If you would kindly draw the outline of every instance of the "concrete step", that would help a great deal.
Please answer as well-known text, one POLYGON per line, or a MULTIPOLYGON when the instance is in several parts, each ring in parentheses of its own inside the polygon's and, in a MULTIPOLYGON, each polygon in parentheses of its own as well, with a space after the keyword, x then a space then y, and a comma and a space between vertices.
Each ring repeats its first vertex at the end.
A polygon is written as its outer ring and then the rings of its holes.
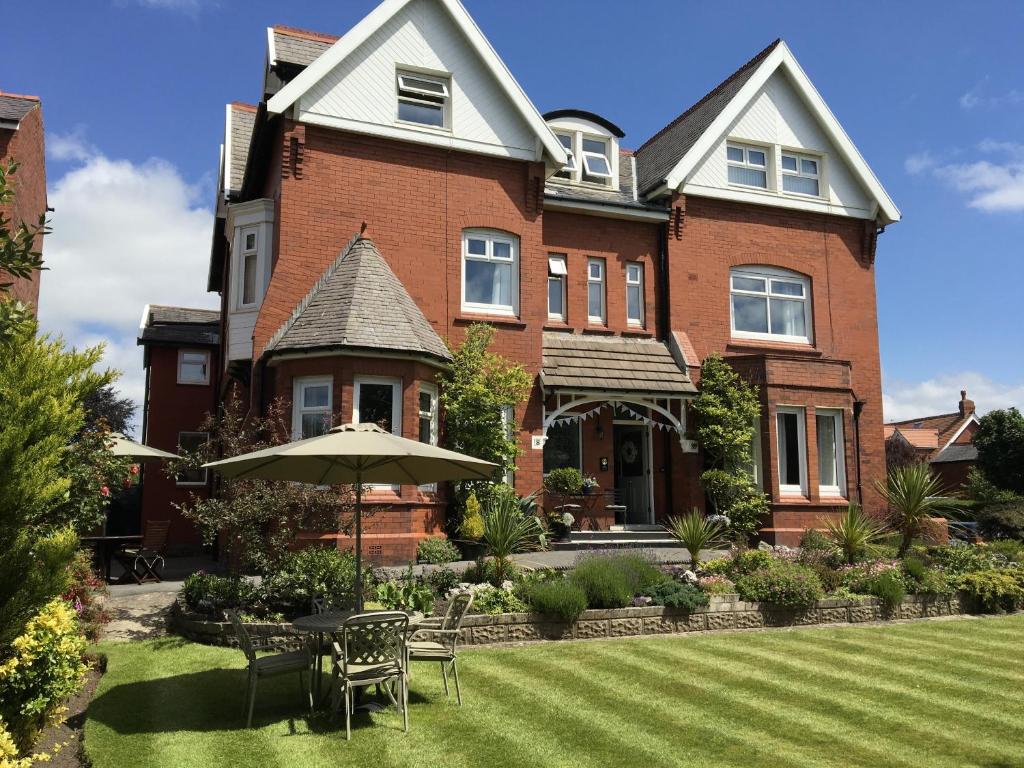
POLYGON ((631 531, 616 531, 573 531, 568 541, 552 542, 552 548, 559 550, 584 550, 644 548, 680 548, 679 542, 667 536, 663 530, 631 531))
POLYGON ((598 531, 572 531, 570 540, 582 542, 596 542, 616 540, 631 541, 662 540, 671 539, 663 528, 659 527, 645 530, 641 529, 598 531))

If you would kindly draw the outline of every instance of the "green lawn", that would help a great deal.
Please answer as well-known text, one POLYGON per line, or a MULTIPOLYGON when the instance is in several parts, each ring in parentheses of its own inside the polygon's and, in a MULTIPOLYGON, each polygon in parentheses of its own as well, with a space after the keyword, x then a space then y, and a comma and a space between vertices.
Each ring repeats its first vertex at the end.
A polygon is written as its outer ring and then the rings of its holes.
POLYGON ((678 766, 903 766, 1008 768, 1024 764, 1024 615, 874 627, 798 630, 547 644, 505 649, 467 650, 461 656, 466 706, 446 702, 436 666, 413 667, 409 735, 402 734, 400 717, 392 711, 355 719, 351 743, 323 715, 310 719, 302 713, 296 677, 272 681, 260 693, 255 730, 245 730, 241 709, 245 682, 240 651, 169 640, 101 645, 110 665, 87 715, 85 747, 96 768, 129 766, 368 766, 603 766, 607 765, 678 766))

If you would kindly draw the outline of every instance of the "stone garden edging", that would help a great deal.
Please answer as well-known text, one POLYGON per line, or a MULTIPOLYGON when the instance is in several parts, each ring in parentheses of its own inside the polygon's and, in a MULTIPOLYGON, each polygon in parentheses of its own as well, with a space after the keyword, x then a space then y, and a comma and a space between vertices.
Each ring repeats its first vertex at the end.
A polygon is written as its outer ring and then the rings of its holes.
MULTIPOLYGON (((464 618, 460 639, 464 645, 484 645, 552 640, 607 638, 823 624, 852 624, 875 621, 920 619, 966 613, 967 600, 958 595, 948 598, 909 596, 892 612, 885 611, 879 600, 872 598, 859 601, 827 599, 818 601, 814 607, 797 611, 725 597, 712 597, 709 607, 692 612, 660 606, 584 611, 576 622, 570 624, 527 613, 489 615, 473 614, 464 618)), ((189 613, 180 597, 172 608, 170 622, 171 630, 188 639, 212 645, 231 645, 234 633, 230 623, 213 621, 201 615, 189 613)), ((253 636, 262 639, 288 637, 296 634, 289 623, 253 623, 247 625, 253 636)))

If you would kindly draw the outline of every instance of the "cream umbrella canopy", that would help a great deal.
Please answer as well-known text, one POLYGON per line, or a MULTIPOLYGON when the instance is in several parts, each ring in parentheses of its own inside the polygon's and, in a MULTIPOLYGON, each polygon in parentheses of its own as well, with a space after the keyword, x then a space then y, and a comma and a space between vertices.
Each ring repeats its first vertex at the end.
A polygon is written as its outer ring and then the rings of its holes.
POLYGON ((111 432, 108 437, 110 453, 116 456, 135 458, 141 460, 172 459, 178 459, 177 455, 130 440, 120 433, 116 432, 111 432))
POLYGON ((495 464, 462 454, 394 435, 371 423, 340 425, 321 435, 210 463, 203 465, 229 478, 283 480, 321 485, 352 484, 356 495, 355 514, 356 608, 362 610, 361 514, 362 510, 362 485, 369 483, 422 485, 436 482, 466 480, 490 480, 498 468, 495 464))

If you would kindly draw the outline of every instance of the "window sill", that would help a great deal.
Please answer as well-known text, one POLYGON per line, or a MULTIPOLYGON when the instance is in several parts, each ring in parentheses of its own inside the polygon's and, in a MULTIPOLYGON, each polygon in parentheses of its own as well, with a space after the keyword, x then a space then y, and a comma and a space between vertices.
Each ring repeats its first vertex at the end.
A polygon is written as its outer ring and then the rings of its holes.
POLYGON ((824 354, 812 345, 798 342, 782 342, 752 339, 742 339, 732 338, 727 344, 727 349, 745 351, 764 351, 771 352, 776 351, 816 357, 820 357, 824 354))
POLYGON ((646 329, 641 327, 629 327, 621 332, 622 336, 636 337, 641 338, 652 338, 654 334, 646 329))
POLYGON ((551 331, 572 333, 574 329, 573 327, 567 324, 553 320, 550 320, 542 326, 542 330, 547 331, 551 331))
POLYGON ((455 317, 453 322, 457 325, 466 325, 477 322, 483 322, 495 325, 513 328, 527 328, 527 323, 513 316, 501 315, 479 314, 473 314, 463 313, 455 317))
POLYGON ((604 326, 588 325, 582 329, 582 334, 605 335, 615 335, 615 331, 604 326))

